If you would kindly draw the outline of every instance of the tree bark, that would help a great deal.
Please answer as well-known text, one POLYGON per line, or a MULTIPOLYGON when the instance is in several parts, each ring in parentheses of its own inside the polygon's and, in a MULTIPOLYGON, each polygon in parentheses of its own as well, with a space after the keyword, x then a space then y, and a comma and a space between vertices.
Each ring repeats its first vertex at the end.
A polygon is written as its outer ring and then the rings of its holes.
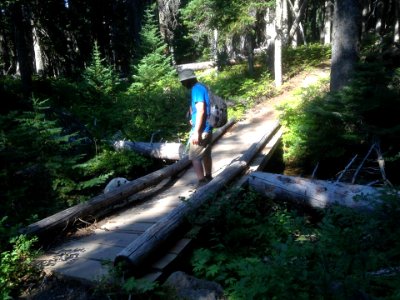
POLYGON ((328 45, 331 44, 332 36, 332 28, 333 8, 333 4, 332 0, 326 0, 325 3, 324 25, 324 31, 323 29, 324 38, 323 36, 324 45, 328 45))
POLYGON ((113 146, 115 150, 121 150, 125 149, 134 151, 143 155, 146 156, 158 159, 171 160, 178 160, 182 159, 185 155, 185 146, 180 143, 155 143, 137 142, 125 141, 121 140, 115 142, 113 146))
POLYGON ((33 63, 32 54, 31 50, 33 46, 32 41, 32 30, 30 24, 30 13, 28 7, 21 3, 17 2, 12 5, 12 11, 15 33, 15 40, 16 46, 17 58, 22 84, 23 92, 25 97, 31 97, 32 81, 32 71, 33 63))
POLYGON ((395 1, 394 4, 395 12, 395 16, 394 33, 394 41, 395 43, 399 43, 400 41, 400 5, 399 1, 395 1))
POLYGON ((214 67, 215 63, 212 61, 205 61, 207 62, 190 63, 186 64, 176 65, 177 70, 180 71, 186 69, 198 70, 202 70, 214 67))
POLYGON ((359 59, 359 44, 361 25, 361 9, 358 0, 337 0, 335 4, 334 13, 334 31, 332 49, 331 77, 330 86, 331 91, 337 91, 349 83, 354 71, 355 66, 359 59))
MULTIPOLYGON (((174 60, 174 50, 173 46, 174 42, 173 41, 175 36, 174 32, 178 25, 177 17, 180 5, 180 0, 157 0, 159 16, 160 30, 161 35, 168 46, 169 52, 174 60)), ((175 60, 173 63, 175 64, 175 60)))
POLYGON ((290 41, 298 30, 299 26, 301 26, 301 19, 307 6, 308 0, 304 0, 300 8, 296 10, 292 3, 290 2, 293 14, 294 14, 295 18, 289 32, 289 39, 290 41))
MULTIPOLYGON (((136 193, 146 188, 156 185, 164 179, 174 175, 181 171, 190 165, 190 161, 186 157, 181 160, 171 165, 125 184, 118 188, 104 194, 99 195, 83 203, 71 207, 30 225, 23 229, 22 233, 32 235, 43 236, 55 232, 55 230, 64 228, 64 230, 70 227, 79 219, 87 217, 88 215, 95 216, 103 216, 103 210, 109 211, 109 207, 120 204, 126 199, 136 193)), ((231 120, 223 127, 222 127, 213 134, 213 142, 214 142, 223 135, 226 130, 235 123, 235 120, 231 120)))
POLYGON ((273 199, 282 200, 287 200, 299 204, 304 204, 313 208, 320 209, 324 209, 336 204, 352 208, 361 211, 369 211, 373 210, 374 204, 381 197, 383 190, 378 188, 374 188, 369 186, 330 182, 321 180, 314 180, 290 176, 260 172, 254 172, 249 177, 249 184, 251 188, 265 196, 273 199))
POLYGON ((43 57, 42 50, 40 45, 40 41, 39 37, 37 33, 37 28, 33 26, 32 28, 33 32, 32 31, 33 39, 33 43, 35 59, 35 68, 36 74, 41 74, 44 70, 43 57))
POLYGON ((282 86, 282 1, 284 0, 276 0, 276 25, 275 23, 276 33, 274 51, 274 70, 275 86, 278 88, 282 86))
POLYGON ((268 67, 271 72, 274 70, 274 46, 276 34, 276 31, 274 21, 275 17, 274 16, 275 12, 272 8, 267 8, 264 17, 265 25, 266 23, 265 30, 265 36, 267 52, 267 59, 266 63, 268 67))
POLYGON ((250 147, 242 156, 237 159, 233 160, 231 164, 222 172, 210 182, 196 191, 190 199, 176 208, 168 215, 156 223, 148 229, 139 237, 130 244, 122 251, 117 255, 114 261, 115 265, 121 264, 130 269, 134 275, 139 275, 143 270, 142 266, 154 257, 160 248, 173 239, 182 228, 185 223, 186 219, 189 214, 194 212, 208 200, 213 195, 217 193, 237 176, 245 170, 250 162, 254 157, 276 133, 280 126, 277 122, 272 130, 264 136, 261 140, 250 147))

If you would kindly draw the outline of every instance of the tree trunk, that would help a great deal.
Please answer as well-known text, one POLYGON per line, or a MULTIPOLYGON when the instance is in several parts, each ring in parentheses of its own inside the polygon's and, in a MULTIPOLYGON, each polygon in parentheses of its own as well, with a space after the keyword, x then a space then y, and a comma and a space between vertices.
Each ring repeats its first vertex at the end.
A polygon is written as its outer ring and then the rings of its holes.
MULTIPOLYGON (((174 32, 178 25, 177 17, 180 5, 181 0, 157 0, 159 16, 160 30, 161 35, 168 46, 169 52, 172 58, 174 59, 174 50, 173 46, 174 42, 174 32)), ((175 60, 173 63, 175 64, 175 60)))
POLYGON ((32 81, 32 70, 33 62, 31 50, 33 46, 32 41, 32 30, 30 26, 30 14, 28 8, 24 4, 17 2, 12 5, 13 19, 15 31, 15 40, 16 46, 17 58, 22 84, 23 92, 25 97, 31 97, 32 81))
MULTIPOLYGON (((46 218, 30 225, 23 229, 22 232, 26 234, 42 236, 55 232, 55 230, 62 228, 66 229, 74 224, 78 219, 87 217, 88 216, 104 216, 104 210, 108 212, 110 211, 109 207, 122 204, 124 200, 136 193, 146 188, 156 185, 164 179, 172 176, 178 173, 190 165, 190 161, 186 157, 181 160, 171 165, 125 184, 118 188, 104 194, 99 195, 83 203, 71 207, 46 218)), ((213 142, 214 142, 223 135, 226 130, 236 122, 234 120, 230 120, 226 125, 217 130, 215 134, 213 134, 213 142)))
MULTIPOLYGON (((0 29, 0 57, 3 64, 4 64, 0 74, 3 75, 8 75, 11 73, 15 72, 15 64, 11 54, 11 48, 10 50, 11 43, 8 41, 12 40, 11 36, 10 36, 9 32, 5 26, 1 26, 0 29)), ((5 24, 7 22, 8 14, 0 8, 0 22, 5 24)))
POLYGON ((394 4, 395 12, 395 16, 394 33, 394 41, 395 43, 399 43, 400 41, 400 5, 399 1, 395 1, 394 4))
POLYGON ((371 8, 371 4, 369 0, 363 0, 361 1, 362 5, 362 18, 361 33, 362 39, 368 32, 368 21, 371 8))
POLYGON ((323 37, 324 45, 328 45, 331 44, 332 36, 332 28, 333 8, 333 4, 332 0, 326 0, 325 3, 325 7, 324 24, 323 37))
POLYGON ((252 33, 248 32, 247 32, 245 36, 245 40, 247 51, 248 71, 251 76, 254 74, 254 37, 252 33))
POLYGON ((379 200, 382 195, 383 189, 374 188, 369 186, 330 182, 321 180, 314 180, 290 176, 260 172, 253 172, 249 177, 249 184, 251 188, 265 196, 272 199, 283 200, 287 200, 299 204, 305 204, 313 208, 323 209, 336 204, 356 209, 362 211, 368 211, 373 209, 374 202, 379 200))
POLYGON ((298 29, 301 24, 301 19, 307 6, 308 0, 304 0, 300 8, 296 10, 294 5, 290 2, 291 4, 292 11, 295 17, 295 18, 289 32, 289 39, 292 39, 295 34, 298 30, 298 29))
POLYGON ((242 156, 235 160, 210 182, 196 191, 188 200, 176 208, 168 215, 156 223, 148 229, 139 237, 130 244, 116 256, 114 263, 117 265, 121 263, 135 274, 139 275, 143 267, 158 251, 162 247, 173 239, 177 232, 181 230, 186 221, 188 215, 194 212, 208 200, 211 196, 216 194, 237 176, 245 170, 250 162, 254 157, 274 135, 280 127, 277 122, 273 129, 267 134, 256 144, 249 148, 242 156))
POLYGON ((212 61, 216 64, 218 65, 218 31, 217 29, 213 29, 211 35, 211 49, 212 61))
POLYGON ((185 146, 180 143, 155 143, 137 142, 125 141, 121 140, 115 142, 113 146, 115 150, 131 150, 146 156, 158 159, 169 160, 178 160, 182 159, 185 155, 185 146))
POLYGON ((37 28, 33 26, 32 29, 34 53, 35 57, 35 68, 36 74, 40 74, 44 71, 43 56, 40 44, 40 40, 38 35, 37 32, 37 28))
POLYGON ((352 77, 356 64, 359 58, 359 44, 361 24, 361 9, 358 0, 337 0, 334 10, 334 30, 332 50, 331 76, 330 87, 331 91, 337 91, 347 84, 352 77))
POLYGON ((288 1, 290 0, 282 0, 282 44, 285 46, 287 46, 289 41, 289 18, 288 1))
POLYGON ((275 86, 278 88, 282 86, 282 1, 284 0, 276 0, 276 25, 275 23, 276 30, 276 34, 274 52, 274 70, 275 86))
POLYGON ((214 62, 212 61, 205 61, 207 62, 190 63, 186 64, 176 65, 177 70, 180 71, 185 69, 198 70, 202 70, 206 69, 211 68, 214 66, 214 62))
POLYGON ((264 20, 266 25, 265 30, 265 38, 267 50, 267 61, 266 63, 270 71, 272 72, 274 68, 274 42, 276 37, 276 33, 274 21, 274 10, 270 8, 267 8, 264 16, 264 20))

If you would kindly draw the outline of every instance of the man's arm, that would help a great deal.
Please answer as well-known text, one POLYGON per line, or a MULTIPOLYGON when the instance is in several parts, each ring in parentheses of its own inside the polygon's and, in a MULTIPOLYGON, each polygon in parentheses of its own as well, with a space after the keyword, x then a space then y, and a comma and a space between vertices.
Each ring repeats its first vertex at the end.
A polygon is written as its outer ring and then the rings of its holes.
POLYGON ((195 144, 199 144, 201 141, 201 136, 202 132, 200 132, 204 126, 203 127, 203 123, 205 119, 205 102, 198 102, 195 104, 196 108, 196 118, 194 130, 192 134, 192 143, 195 144))

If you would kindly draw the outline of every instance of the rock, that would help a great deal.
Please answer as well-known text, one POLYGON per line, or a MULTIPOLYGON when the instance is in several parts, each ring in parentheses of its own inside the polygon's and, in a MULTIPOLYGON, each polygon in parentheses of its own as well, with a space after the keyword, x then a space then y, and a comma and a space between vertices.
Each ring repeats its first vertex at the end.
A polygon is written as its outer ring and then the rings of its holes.
POLYGON ((196 278, 192 276, 188 275, 180 271, 178 271, 171 274, 165 282, 164 285, 172 288, 177 292, 178 299, 193 300, 221 300, 226 299, 224 296, 223 288, 217 283, 209 281, 196 278))
POLYGON ((126 178, 120 177, 115 177, 117 178, 113 178, 106 186, 104 190, 104 193, 106 193, 119 187, 129 182, 126 178))

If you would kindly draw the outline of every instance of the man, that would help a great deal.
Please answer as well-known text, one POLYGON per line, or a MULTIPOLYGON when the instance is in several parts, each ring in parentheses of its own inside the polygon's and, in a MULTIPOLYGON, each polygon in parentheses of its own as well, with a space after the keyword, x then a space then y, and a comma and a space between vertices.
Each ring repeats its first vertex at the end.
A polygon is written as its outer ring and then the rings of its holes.
POLYGON ((198 181, 198 188, 213 179, 211 175, 212 169, 211 144, 212 138, 212 128, 207 121, 207 116, 210 112, 210 104, 208 92, 206 86, 198 82, 193 70, 186 69, 179 72, 179 78, 183 86, 191 91, 191 102, 189 110, 190 116, 191 114, 190 122, 192 126, 189 139, 190 146, 189 149, 189 158, 192 162, 198 181))

